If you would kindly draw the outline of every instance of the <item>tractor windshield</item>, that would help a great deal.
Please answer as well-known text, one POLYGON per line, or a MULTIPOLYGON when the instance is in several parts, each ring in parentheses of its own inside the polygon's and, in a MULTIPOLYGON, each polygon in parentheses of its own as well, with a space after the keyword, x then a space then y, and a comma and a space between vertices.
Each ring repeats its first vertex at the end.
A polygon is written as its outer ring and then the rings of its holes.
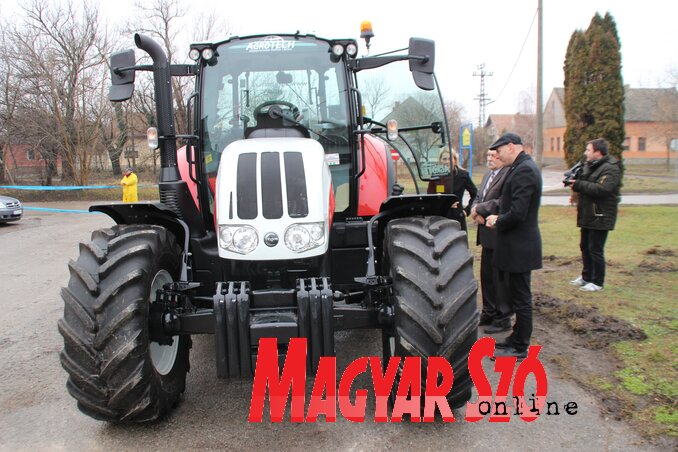
POLYGON ((337 157, 335 165, 350 161, 348 112, 344 64, 332 61, 329 42, 308 37, 268 36, 232 40, 221 45, 216 49, 215 56, 203 69, 202 106, 202 119, 205 163, 208 175, 214 175, 218 168, 219 156, 226 146, 236 140, 266 136, 261 129, 273 127, 283 128, 285 133, 295 133, 319 141, 328 152, 337 157))

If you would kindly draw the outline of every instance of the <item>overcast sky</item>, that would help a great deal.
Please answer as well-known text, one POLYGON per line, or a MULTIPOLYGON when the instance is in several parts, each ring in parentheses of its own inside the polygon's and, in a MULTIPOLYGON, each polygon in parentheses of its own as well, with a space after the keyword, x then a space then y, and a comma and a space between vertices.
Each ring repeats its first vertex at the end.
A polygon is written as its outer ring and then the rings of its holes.
MULTIPOLYGON (((430 38, 436 40, 436 71, 445 98, 453 99, 464 105, 466 118, 477 122, 480 78, 472 75, 479 64, 484 63, 486 71, 494 74, 486 79, 486 96, 495 101, 487 106, 487 113, 515 113, 519 108, 522 91, 535 98, 537 64, 537 0, 387 1, 380 0, 345 2, 314 0, 258 1, 218 0, 185 1, 185 5, 192 9, 217 8, 229 24, 234 35, 295 32, 312 33, 328 38, 358 37, 360 21, 371 20, 375 33, 371 53, 375 54, 407 46, 409 36, 430 38)), ((610 12, 616 21, 621 42, 624 83, 636 87, 669 86, 668 71, 678 72, 677 1, 655 0, 544 0, 544 104, 553 88, 563 86, 563 61, 569 38, 575 29, 585 29, 596 12, 610 12)), ((101 6, 102 16, 113 23, 120 22, 134 12, 134 0, 103 0, 101 6)), ((2 0, 2 14, 11 9, 14 0, 2 0)))

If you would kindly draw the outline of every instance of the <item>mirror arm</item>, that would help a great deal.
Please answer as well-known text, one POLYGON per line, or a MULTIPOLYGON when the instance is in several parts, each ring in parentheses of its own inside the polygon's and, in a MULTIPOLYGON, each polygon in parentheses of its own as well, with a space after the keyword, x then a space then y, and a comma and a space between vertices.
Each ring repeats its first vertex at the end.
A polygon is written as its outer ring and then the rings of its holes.
POLYGON ((430 56, 426 55, 411 55, 406 55, 383 57, 369 57, 350 60, 349 59, 348 66, 353 72, 358 72, 362 70, 378 68, 391 63, 399 61, 414 60, 424 63, 429 62, 430 56))
POLYGON ((366 69, 372 69, 380 67, 397 61, 401 61, 409 59, 411 57, 408 55, 398 55, 400 56, 376 57, 368 57, 350 60, 349 59, 348 64, 349 68, 355 72, 366 69))
POLYGON ((113 68, 113 72, 118 75, 122 75, 123 72, 126 72, 131 70, 140 71, 152 71, 154 66, 150 65, 139 65, 139 66, 117 67, 113 68))

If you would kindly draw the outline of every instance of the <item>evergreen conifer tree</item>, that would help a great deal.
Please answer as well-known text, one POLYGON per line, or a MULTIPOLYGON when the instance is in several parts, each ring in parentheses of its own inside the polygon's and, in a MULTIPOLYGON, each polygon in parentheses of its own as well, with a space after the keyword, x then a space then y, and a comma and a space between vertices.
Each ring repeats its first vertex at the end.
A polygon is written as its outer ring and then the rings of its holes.
POLYGON ((564 136, 564 147, 566 151, 566 161, 569 167, 582 158, 585 145, 584 133, 586 125, 584 119, 587 115, 587 109, 588 103, 586 97, 587 63, 588 45, 584 34, 581 30, 577 30, 572 34, 568 46, 564 66, 564 100, 566 124, 566 130, 564 136))
POLYGON ((567 126, 565 136, 566 160, 570 165, 581 158, 587 141, 601 137, 608 141, 610 154, 621 161, 625 136, 624 117, 624 89, 621 71, 621 58, 620 43, 614 18, 607 12, 603 18, 598 13, 593 17, 586 33, 578 30, 572 34, 565 61, 565 105, 567 126))

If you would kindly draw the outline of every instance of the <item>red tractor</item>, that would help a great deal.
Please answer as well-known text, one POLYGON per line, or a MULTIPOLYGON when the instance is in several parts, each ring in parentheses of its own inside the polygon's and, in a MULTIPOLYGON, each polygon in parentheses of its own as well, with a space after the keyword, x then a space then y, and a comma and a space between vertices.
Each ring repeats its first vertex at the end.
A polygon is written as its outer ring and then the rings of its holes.
POLYGON ((356 328, 380 328, 384 358, 415 356, 426 357, 442 356, 451 362, 455 383, 447 399, 453 409, 469 400, 472 386, 467 363, 469 351, 477 337, 476 285, 465 230, 445 216, 455 196, 419 194, 420 184, 449 174, 450 167, 438 163, 438 155, 451 142, 434 72, 434 41, 411 37, 408 49, 379 56, 359 57, 355 39, 326 39, 299 34, 235 37, 221 42, 194 44, 189 51, 194 64, 169 64, 161 46, 139 33, 134 38, 136 46, 150 55, 153 65, 136 65, 133 49, 111 56, 111 101, 125 101, 132 96, 136 71, 153 71, 161 167, 159 186, 160 202, 92 206, 89 210, 107 213, 118 225, 93 232, 90 241, 81 243, 79 259, 69 262, 70 281, 61 293, 66 307, 58 328, 65 341, 60 361, 69 375, 67 388, 85 415, 112 422, 141 422, 154 420, 175 408, 185 387, 192 335, 213 334, 217 377, 253 376, 260 338, 276 337, 282 361, 291 338, 307 337, 308 372, 316 370, 320 357, 335 355, 334 332, 356 328), (394 106, 381 121, 365 116, 360 82, 387 66, 379 80, 388 82, 394 106), (195 77, 195 93, 188 99, 189 123, 187 134, 178 134, 174 128, 171 77, 195 77), (400 178, 410 195, 396 181, 393 151, 412 179, 400 178), (411 76, 398 76, 394 67, 408 65, 411 76), (179 139, 188 144, 177 151, 179 139))

